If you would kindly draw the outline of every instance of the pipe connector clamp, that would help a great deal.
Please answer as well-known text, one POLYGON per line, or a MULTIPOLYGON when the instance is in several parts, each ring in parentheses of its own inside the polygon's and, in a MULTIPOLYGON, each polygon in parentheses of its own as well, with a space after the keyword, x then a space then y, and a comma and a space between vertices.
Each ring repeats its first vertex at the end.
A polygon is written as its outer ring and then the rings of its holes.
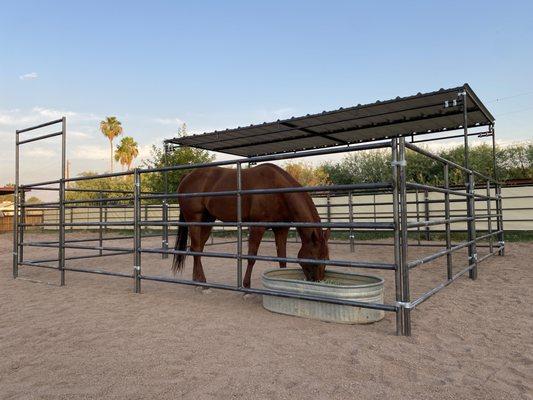
POLYGON ((400 307, 402 308, 409 309, 413 308, 411 302, 405 302, 397 301, 395 304, 400 307))
POLYGON ((393 161, 391 162, 391 166, 406 166, 407 164, 406 160, 402 160, 400 161, 393 161))

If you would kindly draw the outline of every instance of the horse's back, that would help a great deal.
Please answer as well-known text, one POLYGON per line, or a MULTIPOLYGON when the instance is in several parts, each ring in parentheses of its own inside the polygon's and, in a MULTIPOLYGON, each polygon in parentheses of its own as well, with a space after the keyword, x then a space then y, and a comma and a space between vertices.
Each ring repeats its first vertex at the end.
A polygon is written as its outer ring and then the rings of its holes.
MULTIPOLYGON (((237 189, 237 173, 236 169, 216 167, 207 167, 195 170, 184 177, 178 188, 178 193, 193 193, 210 192, 233 191, 237 189)), ((241 176, 241 185, 243 190, 286 188, 300 186, 296 180, 281 168, 273 164, 266 163, 250 168, 242 169, 241 176)), ((243 195, 243 220, 282 220, 290 217, 283 192, 282 193, 266 194, 243 195)), ((205 196, 181 197, 179 201, 182 209, 198 214, 206 212, 215 218, 224 221, 232 221, 236 219, 236 196, 219 196, 207 195, 205 196)))

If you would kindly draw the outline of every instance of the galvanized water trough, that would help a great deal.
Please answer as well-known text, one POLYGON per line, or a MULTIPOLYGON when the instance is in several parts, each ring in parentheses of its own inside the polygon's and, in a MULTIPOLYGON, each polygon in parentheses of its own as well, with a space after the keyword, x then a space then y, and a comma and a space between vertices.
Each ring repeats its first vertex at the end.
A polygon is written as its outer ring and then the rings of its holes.
MULTIPOLYGON (((375 276, 363 275, 333 271, 326 271, 325 282, 314 282, 306 281, 302 269, 292 268, 272 269, 265 271, 262 275, 262 285, 267 289, 291 292, 308 295, 329 297, 338 299, 372 303, 383 303, 383 279, 375 276), (336 283, 326 283, 332 281, 336 283)), ((317 301, 263 295, 263 306, 268 310, 278 313, 338 323, 353 324, 365 324, 375 322, 384 318, 385 311, 372 309, 335 304, 317 301)))

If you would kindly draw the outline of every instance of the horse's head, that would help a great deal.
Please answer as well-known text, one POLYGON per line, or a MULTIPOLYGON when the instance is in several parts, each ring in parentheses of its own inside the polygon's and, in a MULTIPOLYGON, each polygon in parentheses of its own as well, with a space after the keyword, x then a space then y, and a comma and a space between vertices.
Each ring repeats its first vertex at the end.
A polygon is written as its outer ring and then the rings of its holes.
MULTIPOLYGON (((324 230, 317 228, 313 230, 308 240, 302 240, 302 246, 298 254, 298 258, 322 260, 329 260, 329 255, 328 242, 330 234, 330 229, 324 230)), ((320 281, 324 279, 325 273, 325 264, 318 264, 301 262, 300 264, 305 276, 308 281, 320 281)))

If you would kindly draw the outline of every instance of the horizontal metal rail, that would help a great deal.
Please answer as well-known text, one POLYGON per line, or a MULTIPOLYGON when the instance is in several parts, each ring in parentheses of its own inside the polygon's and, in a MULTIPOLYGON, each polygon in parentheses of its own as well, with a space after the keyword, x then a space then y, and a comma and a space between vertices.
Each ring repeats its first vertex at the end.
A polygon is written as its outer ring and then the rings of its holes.
MULTIPOLYGON (((89 222, 69 223, 64 223, 64 226, 95 226, 129 226, 134 224, 134 222, 122 221, 95 222, 89 222)), ((44 222, 40 223, 21 223, 17 224, 22 227, 23 226, 34 226, 38 227, 53 226, 58 226, 61 224, 58 222, 44 222)))
POLYGON ((296 153, 290 153, 271 155, 249 157, 232 160, 228 160, 205 163, 186 164, 157 168, 147 168, 138 170, 140 174, 148 173, 161 172, 202 168, 217 166, 222 166, 233 165, 237 163, 242 163, 246 164, 291 159, 308 157, 320 155, 327 155, 355 151, 368 150, 375 149, 390 148, 390 139, 385 142, 369 143, 362 145, 355 145, 333 148, 304 151, 296 153))
POLYGON ((26 128, 18 130, 15 131, 18 133, 22 133, 37 129, 52 125, 60 123, 64 122, 63 121, 62 117, 61 119, 54 120, 44 123, 26 128))
MULTIPOLYGON (((459 196, 468 197, 472 197, 485 200, 489 199, 495 201, 499 198, 479 194, 462 192, 457 190, 447 189, 440 187, 422 184, 411 182, 407 182, 405 186, 416 189, 420 189, 437 192, 453 194, 459 196)), ((420 204, 424 204, 423 200, 420 204)))
POLYGON ((477 171, 466 168, 452 161, 451 161, 427 151, 413 144, 406 142, 405 146, 410 149, 427 157, 448 165, 452 167, 460 170, 466 173, 472 173, 477 176, 482 178, 483 180, 492 182, 496 184, 500 184, 491 177, 486 176, 477 171))
POLYGON ((141 195, 139 199, 147 199, 191 197, 220 196, 235 196, 239 194, 244 196, 249 195, 257 195, 283 193, 310 192, 353 189, 358 189, 391 188, 391 184, 387 182, 379 182, 381 183, 369 184, 365 183, 345 185, 334 185, 312 186, 298 187, 282 188, 258 189, 236 190, 232 190, 209 192, 174 193, 163 194, 141 195))
POLYGON ((52 269, 60 269, 56 266, 50 265, 49 264, 39 263, 27 261, 22 261, 24 262, 18 262, 18 265, 25 266, 37 267, 41 268, 52 269))
MULTIPOLYGON (((97 269, 91 269, 71 267, 64 267, 63 270, 68 271, 86 273, 103 275, 121 277, 129 278, 133 278, 133 275, 131 274, 119 272, 114 272, 97 269)), ((57 270, 60 269, 56 266, 40 263, 27 261, 18 263, 18 265, 35 267, 42 268, 53 269, 57 270)))
POLYGON ((123 197, 103 198, 89 199, 85 199, 65 200, 64 203, 65 205, 69 204, 90 203, 104 202, 125 201, 133 201, 135 197, 131 196, 121 196, 123 197))
POLYGON ((297 293, 286 292, 267 289, 261 289, 238 287, 230 285, 218 283, 207 283, 180 279, 164 277, 165 276, 141 275, 141 279, 146 280, 181 284, 185 285, 201 287, 235 291, 251 294, 267 295, 279 297, 300 299, 304 300, 324 302, 333 304, 358 307, 370 309, 374 309, 386 311, 396 312, 398 307, 394 305, 375 303, 368 303, 351 300, 345 300, 324 296, 316 296, 297 293))
POLYGON ((264 227, 290 227, 313 228, 353 228, 376 229, 394 229, 394 223, 372 222, 330 222, 332 223, 324 222, 266 222, 262 221, 246 222, 199 222, 193 221, 189 222, 171 221, 167 222, 149 221, 143 221, 139 224, 142 226, 200 226, 223 227, 255 227, 259 226, 264 227))
MULTIPOLYGON (((63 247, 66 249, 92 250, 112 251, 117 252, 121 251, 124 252, 130 252, 134 250, 131 248, 118 247, 96 246, 90 246, 71 244, 65 244, 63 247)), ((29 242, 24 242, 20 244, 21 246, 34 247, 59 248, 61 246, 57 243, 49 244, 45 243, 29 242)))
POLYGON ((493 217, 498 217, 502 214, 483 214, 481 215, 477 215, 474 217, 455 217, 447 219, 430 220, 426 220, 417 222, 412 222, 407 224, 407 228, 413 228, 430 226, 441 225, 448 223, 452 223, 465 222, 475 220, 485 219, 493 217))
MULTIPOLYGON (((409 308, 413 309, 414 308, 421 304, 435 294, 472 269, 476 266, 476 264, 470 264, 462 270, 452 276, 452 278, 445 281, 440 284, 434 288, 424 293, 420 297, 413 301, 409 303, 409 308)), ((504 248, 504 246, 500 246, 490 253, 477 260, 477 264, 481 262, 494 255, 504 248)))
POLYGON ((30 188, 36 190, 34 189, 41 190, 55 190, 59 191, 59 188, 36 188, 39 186, 44 186, 54 184, 58 184, 62 181, 60 180, 51 180, 49 181, 45 181, 27 184, 19 185, 20 190, 21 189, 28 189, 30 188))
POLYGON ((61 131, 57 132, 56 132, 39 136, 23 140, 19 140, 18 143, 18 145, 20 145, 32 142, 41 140, 58 136, 62 135, 64 133, 61 131))
POLYGON ((96 269, 97 270, 83 268, 67 267, 66 266, 63 270, 68 271, 86 273, 94 274, 111 276, 129 278, 133 278, 133 274, 118 272, 114 272, 96 269))
MULTIPOLYGON (((257 256, 242 254, 240 258, 259 261, 280 262, 313 264, 316 265, 327 265, 343 267, 358 268, 380 269, 385 270, 393 270, 396 268, 394 264, 369 262, 362 262, 339 260, 319 260, 313 259, 295 258, 268 256, 257 255, 257 256)), ((197 256, 217 258, 236 259, 240 256, 238 254, 214 252, 199 252, 187 250, 176 250, 157 248, 141 248, 139 252, 162 254, 177 254, 197 256)))
POLYGON ((503 232, 503 230, 492 232, 491 233, 480 236, 470 241, 465 241, 453 246, 449 249, 445 249, 431 255, 421 258, 422 259, 413 260, 408 263, 408 267, 411 269, 423 264, 425 264, 443 256, 447 254, 450 254, 456 251, 466 247, 472 244, 488 238, 499 234, 503 232))
MULTIPOLYGON (((99 254, 93 255, 95 254, 87 255, 75 256, 71 256, 65 257, 65 260, 73 260, 90 258, 94 258, 110 256, 123 255, 130 254, 134 251, 123 251, 121 252, 114 252, 99 254)), ((60 260, 56 258, 52 258, 50 259, 28 260, 35 263, 53 262, 57 262, 60 260)))

